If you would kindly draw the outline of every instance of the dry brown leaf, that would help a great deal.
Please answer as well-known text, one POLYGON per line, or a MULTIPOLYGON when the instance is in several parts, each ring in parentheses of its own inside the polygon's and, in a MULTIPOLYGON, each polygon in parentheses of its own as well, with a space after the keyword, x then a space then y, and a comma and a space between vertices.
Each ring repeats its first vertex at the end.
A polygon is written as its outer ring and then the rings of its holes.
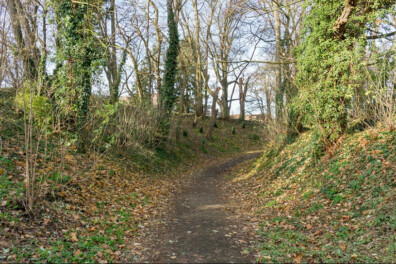
POLYGON ((302 257, 303 257, 301 253, 297 255, 296 255, 293 260, 293 263, 301 263, 302 259, 302 257))
POLYGON ((345 243, 343 242, 341 243, 340 244, 340 249, 343 251, 345 251, 347 247, 345 243))
POLYGON ((70 234, 70 241, 75 242, 79 241, 77 237, 77 234, 74 232, 70 234))
POLYGON ((6 248, 10 247, 10 243, 4 240, 3 240, 1 241, 0 242, 0 246, 1 246, 5 248, 6 248))

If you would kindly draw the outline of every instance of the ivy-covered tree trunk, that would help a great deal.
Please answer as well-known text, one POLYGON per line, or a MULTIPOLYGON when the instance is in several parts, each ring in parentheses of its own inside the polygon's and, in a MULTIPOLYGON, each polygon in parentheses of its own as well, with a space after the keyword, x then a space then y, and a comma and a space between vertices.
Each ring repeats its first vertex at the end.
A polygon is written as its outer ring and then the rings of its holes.
POLYGON ((283 119, 284 115, 283 111, 284 107, 284 96, 285 88, 282 82, 282 76, 281 53, 281 26, 279 10, 279 6, 278 2, 274 1, 273 0, 272 4, 274 11, 275 29, 274 27, 275 33, 275 38, 276 38, 275 42, 276 46, 275 57, 275 62, 277 63, 275 66, 275 80, 276 84, 275 103, 275 109, 276 119, 279 123, 283 123, 283 119))
POLYGON ((313 127, 320 135, 324 145, 332 143, 344 133, 347 127, 348 111, 350 107, 350 102, 354 92, 361 84, 363 62, 366 52, 366 39, 365 32, 368 25, 373 24, 386 8, 391 8, 393 1, 365 0, 349 0, 345 1, 331 0, 310 0, 310 13, 305 20, 305 34, 302 44, 298 47, 297 80, 300 90, 299 99, 296 105, 306 125, 313 127))
POLYGON ((165 72, 164 81, 160 93, 160 100, 162 109, 166 117, 164 120, 164 128, 167 134, 169 126, 169 117, 172 110, 174 104, 177 98, 177 92, 175 87, 175 83, 177 71, 178 63, 177 59, 179 54, 180 46, 179 41, 178 30, 172 5, 172 0, 167 0, 168 23, 169 37, 169 46, 166 53, 165 72))
POLYGON ((94 10, 95 5, 92 1, 84 0, 77 2, 63 0, 54 3, 54 7, 58 25, 57 50, 57 58, 59 69, 56 71, 57 85, 55 93, 57 98, 57 103, 61 105, 60 109, 64 109, 64 115, 69 116, 75 123, 75 129, 81 133, 85 123, 88 112, 92 86, 92 75, 95 70, 94 64, 99 58, 100 51, 92 32, 93 32, 94 10))

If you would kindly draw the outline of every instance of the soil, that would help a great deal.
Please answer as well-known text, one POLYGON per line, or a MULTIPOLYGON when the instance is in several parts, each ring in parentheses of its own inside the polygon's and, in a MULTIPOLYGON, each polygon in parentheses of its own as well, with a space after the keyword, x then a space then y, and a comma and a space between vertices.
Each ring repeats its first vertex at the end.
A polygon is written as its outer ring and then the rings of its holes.
POLYGON ((144 239, 143 245, 146 249, 144 254, 140 257, 139 262, 194 263, 250 263, 255 261, 254 255, 249 249, 249 235, 253 233, 243 222, 242 217, 234 215, 230 209, 229 198, 222 187, 225 180, 225 172, 243 162, 256 157, 261 153, 249 153, 219 164, 210 166, 193 174, 188 185, 174 200, 172 208, 163 218, 158 225, 150 229, 151 234, 144 239))

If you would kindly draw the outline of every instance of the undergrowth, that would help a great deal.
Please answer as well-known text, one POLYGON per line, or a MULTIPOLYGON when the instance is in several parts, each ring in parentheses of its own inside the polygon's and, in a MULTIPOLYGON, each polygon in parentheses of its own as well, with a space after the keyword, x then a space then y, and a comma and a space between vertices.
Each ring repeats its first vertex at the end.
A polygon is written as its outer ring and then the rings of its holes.
POLYGON ((337 144, 319 159, 315 155, 315 139, 311 132, 304 133, 293 144, 269 148, 246 174, 252 175, 256 182, 250 195, 260 194, 260 205, 256 209, 256 213, 262 220, 259 233, 261 235, 258 262, 344 262, 391 262, 395 260, 396 244, 394 231, 396 227, 395 202, 396 148, 396 132, 379 129, 370 129, 356 134, 344 136, 337 144))
MULTIPOLYGON (((253 122, 249 123, 243 128, 233 123, 219 120, 211 141, 205 140, 205 134, 192 127, 193 116, 183 116, 182 121, 183 136, 177 142, 172 135, 166 142, 153 148, 130 148, 126 151, 91 151, 84 153, 79 152, 73 144, 63 144, 62 132, 49 133, 47 142, 38 144, 36 175, 36 183, 40 188, 32 215, 27 215, 24 206, 25 188, 24 184, 25 158, 23 116, 15 111, 12 91, 6 94, 2 91, 0 97, 0 261, 13 262, 24 262, 31 261, 60 263, 71 262, 109 262, 132 261, 142 248, 132 242, 139 231, 144 230, 146 222, 160 215, 169 202, 169 198, 181 188, 183 181, 182 175, 200 166, 204 166, 207 161, 260 147, 263 139, 260 135, 259 125, 253 122)), ((210 120, 202 120, 199 125, 206 129, 210 120)))

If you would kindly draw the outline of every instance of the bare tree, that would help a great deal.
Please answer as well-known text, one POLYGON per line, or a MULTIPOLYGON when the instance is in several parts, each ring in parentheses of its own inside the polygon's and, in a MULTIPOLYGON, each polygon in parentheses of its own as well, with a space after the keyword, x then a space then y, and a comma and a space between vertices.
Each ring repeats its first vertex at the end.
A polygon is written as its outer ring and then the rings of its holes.
POLYGON ((240 36, 240 31, 238 30, 241 24, 243 16, 243 11, 235 1, 225 1, 219 3, 218 7, 215 6, 211 8, 216 8, 216 15, 214 21, 216 27, 209 36, 210 40, 209 51, 213 67, 216 77, 220 84, 222 93, 219 102, 222 118, 227 119, 229 118, 228 91, 228 87, 232 82, 229 81, 229 74, 231 71, 232 57, 238 54, 239 50, 235 50, 236 41, 240 36))
MULTIPOLYGON (((117 54, 117 48, 119 47, 117 44, 117 33, 116 29, 117 25, 117 8, 114 0, 109 0, 109 7, 105 6, 106 9, 104 13, 100 18, 99 23, 100 34, 102 38, 102 41, 105 47, 106 54, 105 55, 105 62, 104 69, 109 86, 110 96, 110 101, 113 103, 117 102, 120 93, 119 88, 121 80, 122 70, 126 61, 126 57, 127 53, 126 48, 122 48, 122 54, 120 59, 118 61, 117 54), (110 30, 109 27, 109 22, 110 24, 110 30)), ((129 43, 125 43, 126 47, 129 43)))
POLYGON ((22 2, 19 0, 6 0, 7 8, 11 22, 14 37, 18 50, 18 55, 21 59, 23 63, 24 74, 25 78, 32 80, 37 80, 40 63, 40 52, 37 46, 38 37, 37 30, 38 32, 37 15, 39 6, 37 1, 26 1, 22 2))

